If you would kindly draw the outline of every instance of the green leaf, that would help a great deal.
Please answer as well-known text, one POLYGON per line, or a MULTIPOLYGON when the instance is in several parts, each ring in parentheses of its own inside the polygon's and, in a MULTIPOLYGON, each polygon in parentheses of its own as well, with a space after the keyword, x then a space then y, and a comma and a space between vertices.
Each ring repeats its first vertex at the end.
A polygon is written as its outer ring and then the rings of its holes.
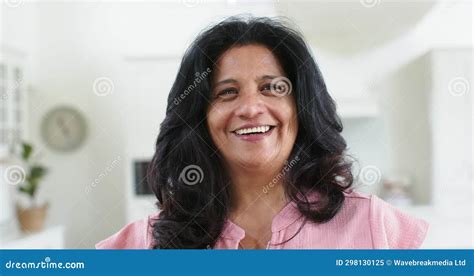
POLYGON ((31 189, 30 188, 31 192, 30 193, 31 197, 34 197, 36 193, 38 187, 38 183, 36 182, 32 182, 31 189))
POLYGON ((19 191, 20 191, 27 194, 28 195, 32 198, 34 197, 34 192, 32 188, 31 190, 31 186, 25 187, 21 186, 23 187, 19 187, 19 191))
POLYGON ((26 161, 28 160, 31 155, 32 151, 33 151, 33 147, 32 145, 27 143, 23 143, 22 145, 23 147, 22 158, 26 161))
POLYGON ((30 174, 28 178, 29 178, 31 182, 31 180, 38 180, 43 177, 46 173, 47 172, 46 168, 36 165, 38 166, 35 166, 31 167, 30 174))

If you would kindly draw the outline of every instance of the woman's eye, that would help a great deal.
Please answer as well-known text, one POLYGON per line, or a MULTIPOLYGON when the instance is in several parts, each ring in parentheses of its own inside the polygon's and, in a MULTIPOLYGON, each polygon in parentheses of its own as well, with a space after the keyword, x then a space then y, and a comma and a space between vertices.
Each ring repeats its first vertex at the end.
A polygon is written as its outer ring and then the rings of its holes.
POLYGON ((232 88, 233 89, 226 89, 222 91, 217 94, 218 97, 229 97, 235 94, 237 94, 237 90, 232 88))
POLYGON ((261 91, 264 92, 270 92, 271 90, 271 84, 269 83, 267 84, 266 84, 261 87, 261 91))

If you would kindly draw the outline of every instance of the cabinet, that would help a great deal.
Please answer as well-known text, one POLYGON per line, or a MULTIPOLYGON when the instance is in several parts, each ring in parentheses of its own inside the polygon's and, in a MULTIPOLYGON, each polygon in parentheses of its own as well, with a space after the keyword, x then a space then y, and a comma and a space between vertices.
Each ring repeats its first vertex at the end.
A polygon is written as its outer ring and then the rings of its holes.
POLYGON ((40 232, 34 233, 29 234, 21 232, 15 224, 16 223, 11 222, 10 224, 2 227, 0 227, 0 232, 2 236, 0 239, 0 248, 3 249, 64 249, 64 232, 65 228, 61 225, 54 226, 46 228, 40 232))
POLYGON ((431 225, 426 245, 429 248, 472 248, 473 218, 474 213, 473 199, 472 158, 473 154, 472 117, 472 48, 447 49, 434 49, 405 66, 392 76, 387 84, 388 88, 380 100, 387 125, 392 170, 408 172, 412 177, 411 193, 415 203, 426 206, 411 207, 410 211, 421 213, 420 217, 427 219, 431 225))
POLYGON ((412 193, 415 203, 424 204, 444 204, 455 198, 461 199, 465 205, 472 201, 472 175, 470 177, 472 157, 472 93, 471 89, 472 81, 472 49, 434 49, 398 70, 390 79, 387 85, 387 89, 380 99, 388 131, 391 165, 393 170, 405 172, 412 176, 412 193))
POLYGON ((27 127, 27 101, 26 84, 25 55, 19 51, 2 45, 0 49, 0 174, 0 223, 9 219, 12 215, 11 193, 14 186, 6 183, 4 175, 8 168, 14 145, 23 140, 26 135, 27 127))
POLYGON ((7 157, 11 152, 14 144, 22 140, 25 136, 27 115, 26 117, 27 106, 26 81, 25 56, 20 52, 2 46, 0 53, 0 157, 7 157))

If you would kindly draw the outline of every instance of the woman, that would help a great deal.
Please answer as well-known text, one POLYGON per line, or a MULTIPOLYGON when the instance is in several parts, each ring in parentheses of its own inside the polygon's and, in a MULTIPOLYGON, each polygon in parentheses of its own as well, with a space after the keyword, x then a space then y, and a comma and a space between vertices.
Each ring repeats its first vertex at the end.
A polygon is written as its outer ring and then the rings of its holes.
POLYGON ((185 53, 176 79, 169 95, 166 117, 162 123, 156 146, 156 151, 150 166, 148 180, 158 200, 159 213, 146 219, 129 224, 113 236, 97 244, 96 248, 218 248, 245 249, 268 248, 273 249, 302 248, 418 248, 424 239, 429 225, 425 222, 401 212, 375 196, 367 196, 351 191, 353 180, 350 163, 345 156, 346 143, 341 135, 342 125, 336 113, 336 106, 329 94, 319 69, 301 35, 281 22, 267 18, 248 18, 232 17, 201 33, 185 53))

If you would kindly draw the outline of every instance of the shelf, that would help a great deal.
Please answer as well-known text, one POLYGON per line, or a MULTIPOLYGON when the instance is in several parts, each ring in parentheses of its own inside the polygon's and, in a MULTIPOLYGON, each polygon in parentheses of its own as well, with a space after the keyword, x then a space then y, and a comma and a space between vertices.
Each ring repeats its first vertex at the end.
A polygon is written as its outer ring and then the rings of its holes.
POLYGON ((0 248, 5 249, 64 249, 64 226, 60 225, 50 227, 46 228, 40 232, 28 234, 21 232, 16 224, 12 222, 8 224, 10 225, 0 227, 1 238, 0 241, 0 248))

